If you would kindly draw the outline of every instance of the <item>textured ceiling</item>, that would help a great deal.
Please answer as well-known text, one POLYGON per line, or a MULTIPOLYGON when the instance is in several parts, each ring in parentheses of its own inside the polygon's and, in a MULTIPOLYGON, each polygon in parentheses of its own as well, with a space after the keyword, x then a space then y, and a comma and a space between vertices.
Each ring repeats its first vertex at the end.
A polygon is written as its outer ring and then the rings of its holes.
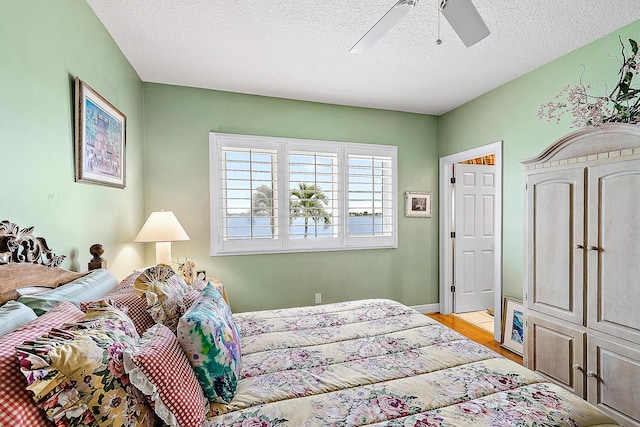
POLYGON ((465 48, 443 17, 440 22, 442 45, 436 45, 438 28, 436 0, 423 0, 389 32, 363 55, 350 54, 349 49, 394 4, 396 0, 288 0, 87 0, 143 81, 338 104, 440 115, 505 83, 640 18, 640 0, 473 0, 491 32, 488 37, 470 48, 465 48))

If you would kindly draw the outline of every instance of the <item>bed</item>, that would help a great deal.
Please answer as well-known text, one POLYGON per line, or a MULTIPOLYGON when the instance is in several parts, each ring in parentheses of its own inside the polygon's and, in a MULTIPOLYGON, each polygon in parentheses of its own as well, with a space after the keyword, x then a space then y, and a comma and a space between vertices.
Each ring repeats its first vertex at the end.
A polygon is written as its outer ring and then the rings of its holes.
MULTIPOLYGON (((599 426, 619 425, 590 404, 523 367, 504 358, 395 300, 373 299, 285 309, 232 314, 227 304, 206 283, 194 283, 180 295, 182 308, 173 313, 164 310, 161 323, 140 294, 140 278, 152 271, 175 279, 171 272, 153 267, 135 273, 119 282, 103 269, 56 287, 60 292, 92 277, 90 302, 78 302, 80 293, 66 294, 63 302, 53 302, 50 295, 42 313, 0 336, 0 425, 26 426, 55 425, 47 418, 69 395, 69 382, 52 385, 45 380, 60 373, 50 368, 52 357, 43 357, 52 348, 62 349, 71 336, 101 336, 96 322, 105 312, 110 320, 130 325, 110 332, 111 347, 125 345, 122 365, 127 381, 120 381, 128 400, 138 405, 134 411, 112 411, 101 420, 96 412, 109 411, 103 400, 90 420, 85 416, 86 425, 186 425, 248 427, 289 426, 344 426, 367 425, 402 426, 599 426), (193 365, 194 350, 185 344, 186 328, 206 323, 207 316, 225 320, 226 333, 218 335, 230 360, 237 356, 236 364, 205 384, 201 366, 193 365), (48 396, 48 403, 36 402, 38 396, 48 396), (233 388, 220 380, 233 378, 233 388)), ((58 425, 72 425, 64 417, 58 419, 58 425)), ((198 340, 203 339, 203 330, 198 330, 198 340)), ((75 425, 82 425, 82 419, 76 418, 75 425)))

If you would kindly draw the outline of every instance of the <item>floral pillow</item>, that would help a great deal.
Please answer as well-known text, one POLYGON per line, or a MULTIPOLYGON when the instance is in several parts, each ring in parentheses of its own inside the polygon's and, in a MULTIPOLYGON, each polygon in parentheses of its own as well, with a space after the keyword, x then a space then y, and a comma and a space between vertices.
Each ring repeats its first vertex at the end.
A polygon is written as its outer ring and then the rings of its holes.
POLYGON ((212 284, 208 283, 189 310, 180 318, 177 329, 178 340, 189 360, 197 376, 205 395, 210 402, 229 403, 235 394, 241 368, 241 343, 239 334, 228 306, 212 284))
POLYGON ((38 338, 44 333, 65 323, 81 320, 84 315, 76 306, 69 302, 62 302, 51 310, 39 317, 25 324, 18 329, 0 336, 0 426, 11 426, 50 427, 51 423, 45 416, 43 411, 34 404, 30 391, 26 390, 24 377, 16 360, 15 346, 21 344, 27 340, 32 340, 38 338))
POLYGON ((137 341, 136 345, 125 350, 124 355, 124 367, 133 385, 143 392, 159 417, 169 426, 198 427, 202 425, 209 407, 209 403, 205 396, 192 368, 177 340, 175 335, 164 325, 159 324, 148 329, 142 338, 137 341))
POLYGON ((138 295, 146 298, 148 312, 155 322, 165 325, 174 333, 180 316, 187 310, 184 299, 191 289, 184 281, 181 276, 177 275, 168 265, 159 264, 159 265, 145 269, 134 282, 134 287, 138 295))
POLYGON ((59 425, 124 426, 153 426, 156 422, 155 414, 146 402, 144 395, 131 384, 123 366, 123 351, 133 345, 138 336, 129 318, 116 308, 104 304, 89 306, 84 320, 55 329, 32 341, 28 341, 15 347, 21 370, 27 380, 27 390, 31 391, 36 405, 43 409, 50 420, 59 425))

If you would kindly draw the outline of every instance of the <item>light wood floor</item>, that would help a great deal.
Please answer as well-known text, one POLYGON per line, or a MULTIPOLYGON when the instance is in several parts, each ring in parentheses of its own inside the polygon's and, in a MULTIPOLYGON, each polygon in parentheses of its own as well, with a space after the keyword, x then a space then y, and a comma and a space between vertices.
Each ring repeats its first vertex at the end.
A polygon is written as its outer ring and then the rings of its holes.
POLYGON ((427 316, 451 328, 474 341, 500 354, 505 357, 518 363, 521 365, 523 364, 522 357, 501 347, 499 342, 495 341, 492 334, 452 315, 443 315, 439 313, 428 313, 427 316))

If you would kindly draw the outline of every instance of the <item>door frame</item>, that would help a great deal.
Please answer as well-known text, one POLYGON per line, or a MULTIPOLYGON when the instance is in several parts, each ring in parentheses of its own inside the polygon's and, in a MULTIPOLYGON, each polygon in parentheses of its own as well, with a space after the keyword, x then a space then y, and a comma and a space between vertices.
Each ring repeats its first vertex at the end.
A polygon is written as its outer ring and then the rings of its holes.
POLYGON ((494 273, 494 319, 499 320, 494 322, 494 340, 501 342, 502 304, 502 149, 503 141, 498 141, 493 143, 440 158, 439 172, 440 178, 440 201, 439 205, 440 231, 440 248, 439 252, 440 264, 439 272, 440 284, 439 297, 440 314, 452 314, 453 297, 450 288, 453 281, 453 247, 450 235, 453 221, 453 200, 451 187, 452 167, 455 163, 492 154, 495 154, 495 164, 496 168, 495 179, 496 193, 495 200, 496 206, 494 218, 495 242, 494 273))

